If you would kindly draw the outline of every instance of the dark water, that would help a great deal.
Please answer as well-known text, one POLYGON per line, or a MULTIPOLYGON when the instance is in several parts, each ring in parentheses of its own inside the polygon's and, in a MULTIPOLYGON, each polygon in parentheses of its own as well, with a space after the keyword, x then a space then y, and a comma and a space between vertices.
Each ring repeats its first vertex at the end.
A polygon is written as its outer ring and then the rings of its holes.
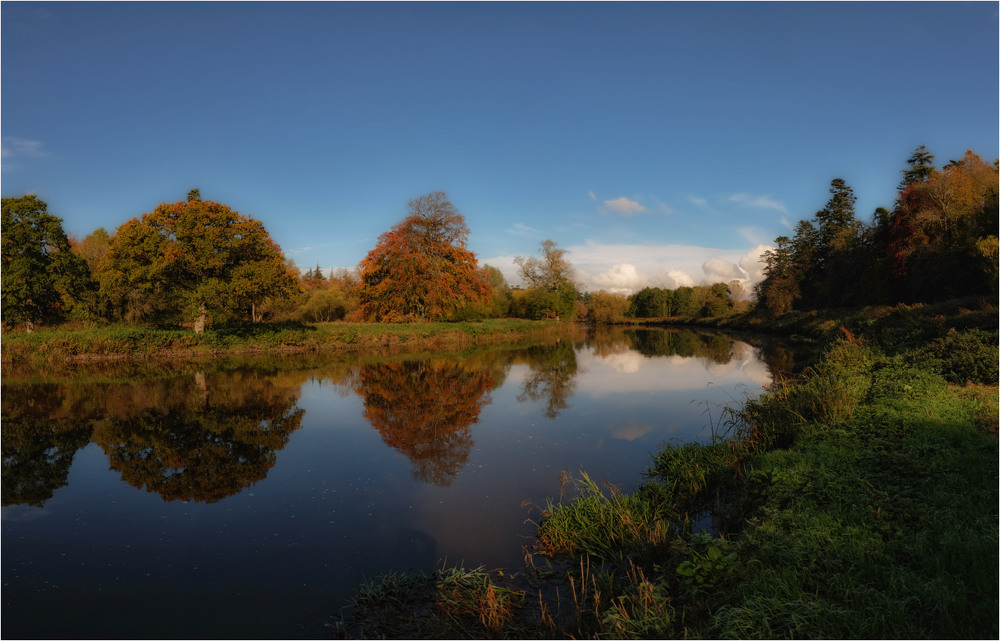
POLYGON ((633 488, 660 443, 709 440, 721 407, 756 395, 787 358, 780 350, 762 350, 726 336, 662 330, 589 333, 530 348, 482 350, 446 358, 354 357, 352 361, 307 357, 160 366, 143 371, 114 369, 23 375, 5 372, 2 388, 2 634, 4 638, 320 638, 360 581, 382 572, 440 567, 441 561, 519 570, 539 512, 521 504, 524 498, 539 504, 557 494, 560 470, 585 471, 594 479, 633 488))

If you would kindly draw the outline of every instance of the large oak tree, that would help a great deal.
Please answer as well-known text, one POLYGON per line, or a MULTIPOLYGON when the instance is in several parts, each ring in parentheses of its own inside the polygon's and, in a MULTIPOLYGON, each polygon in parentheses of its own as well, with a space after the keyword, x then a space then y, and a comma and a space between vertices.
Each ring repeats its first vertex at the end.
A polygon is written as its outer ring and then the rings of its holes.
POLYGON ((366 319, 374 321, 397 322, 412 319, 442 320, 454 318, 462 310, 474 305, 484 305, 489 301, 491 290, 487 275, 478 268, 476 255, 465 247, 469 231, 462 216, 443 192, 434 192, 408 202, 409 216, 380 236, 376 246, 361 263, 361 282, 358 289, 362 313, 366 319))
POLYGON ((242 215, 224 205, 209 201, 190 200, 158 206, 153 212, 131 220, 119 227, 101 263, 100 283, 102 296, 112 314, 130 321, 172 318, 194 322, 195 332, 203 331, 209 313, 228 319, 260 321, 259 306, 266 301, 287 298, 298 291, 298 279, 288 270, 282 251, 271 239, 261 222, 242 215))

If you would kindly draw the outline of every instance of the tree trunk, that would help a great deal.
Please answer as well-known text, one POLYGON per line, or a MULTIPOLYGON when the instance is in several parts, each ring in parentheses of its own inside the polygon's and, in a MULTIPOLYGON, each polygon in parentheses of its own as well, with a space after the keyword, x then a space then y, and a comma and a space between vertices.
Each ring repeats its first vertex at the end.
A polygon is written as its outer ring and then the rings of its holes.
POLYGON ((207 309, 204 303, 201 303, 199 314, 199 316, 194 325, 194 331, 198 334, 203 333, 205 328, 207 316, 207 309))

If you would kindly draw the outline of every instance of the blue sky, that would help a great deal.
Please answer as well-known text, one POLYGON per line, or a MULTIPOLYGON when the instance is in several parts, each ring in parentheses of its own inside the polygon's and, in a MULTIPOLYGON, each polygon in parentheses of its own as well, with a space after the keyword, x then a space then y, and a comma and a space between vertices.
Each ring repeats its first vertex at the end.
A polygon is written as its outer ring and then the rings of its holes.
POLYGON ((392 225, 404 218, 408 199, 442 189, 465 216, 470 231, 469 248, 517 284, 512 257, 534 255, 547 237, 568 251, 584 288, 620 290, 758 277, 760 249, 824 206, 832 178, 841 177, 854 189, 863 221, 879 206, 891 207, 905 159, 922 143, 944 164, 970 148, 990 161, 998 157, 998 6, 997 2, 785 3, 201 3, 4 2, 0 5, 2 196, 37 193, 71 233, 83 237, 100 226, 110 230, 164 202, 183 200, 189 188, 263 221, 273 238, 300 267, 354 267, 392 225))

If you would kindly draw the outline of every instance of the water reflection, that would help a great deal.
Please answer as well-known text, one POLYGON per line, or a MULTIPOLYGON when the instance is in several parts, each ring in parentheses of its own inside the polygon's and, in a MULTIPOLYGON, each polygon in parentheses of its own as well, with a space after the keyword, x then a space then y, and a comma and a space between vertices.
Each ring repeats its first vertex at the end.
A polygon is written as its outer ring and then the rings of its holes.
MULTIPOLYGON (((129 485, 159 494, 165 501, 217 502, 264 479, 292 434, 302 423, 304 411, 297 404, 303 383, 313 380, 330 381, 340 395, 357 395, 363 403, 363 416, 378 432, 384 443, 409 458, 416 479, 437 486, 449 486, 469 459, 473 445, 472 428, 514 365, 524 366, 516 401, 540 403, 545 417, 555 419, 570 407, 570 400, 578 391, 578 376, 588 364, 639 377, 603 380, 591 375, 584 388, 594 394, 705 384, 699 377, 675 380, 660 368, 650 368, 651 357, 703 358, 709 375, 723 374, 730 368, 746 369, 747 378, 765 385, 773 374, 791 370, 792 353, 775 345, 758 351, 721 333, 600 327, 548 344, 516 349, 488 349, 448 358, 436 357, 366 363, 316 357, 268 358, 253 366, 235 365, 224 371, 193 371, 147 379, 103 375, 112 382, 23 383, 3 381, 3 505, 23 504, 41 506, 65 483, 76 452, 92 441, 100 446, 112 467, 129 485)), ((621 427, 617 438, 633 439, 650 428, 646 423, 621 427)))
POLYGON ((585 470, 594 478, 629 487, 640 481, 650 453, 663 443, 707 440, 705 407, 757 392, 770 378, 766 367, 788 361, 785 353, 710 334, 605 328, 581 331, 544 345, 485 349, 430 357, 316 354, 163 365, 146 372, 134 365, 4 375, 2 392, 4 637, 93 638, 201 635, 249 638, 328 637, 322 622, 365 576, 407 567, 431 571, 443 558, 514 569, 521 560, 521 542, 534 531, 520 502, 526 497, 538 502, 557 492, 560 470, 585 470), (198 611, 198 628, 168 613, 198 611))
POLYGON ((303 411, 295 408, 302 377, 283 385, 281 379, 254 372, 218 373, 209 375, 199 372, 191 376, 139 382, 66 385, 5 385, 3 400, 3 505, 24 504, 40 506, 65 484, 75 452, 93 441, 102 447, 111 465, 129 485, 158 493, 165 501, 182 500, 213 502, 239 492, 262 479, 275 462, 275 453, 287 443, 291 432, 300 427, 303 411))
POLYGON ((575 389, 574 379, 577 373, 576 353, 571 342, 559 341, 553 346, 541 346, 530 348, 523 354, 523 360, 529 367, 530 373, 523 382, 521 392, 516 399, 521 402, 545 400, 546 404, 545 417, 556 418, 560 412, 568 407, 568 401, 575 389))
POLYGON ((364 416, 380 434, 385 443, 408 457, 414 467, 414 475, 417 479, 440 486, 449 485, 468 458, 473 443, 469 427, 477 422, 483 406, 490 402, 489 392, 499 384, 492 369, 472 362, 469 367, 456 360, 428 359, 416 361, 379 363, 363 366, 354 389, 364 402, 364 416))
POLYGON ((145 408, 133 415, 108 417, 97 426, 93 437, 107 455, 111 468, 121 473, 122 479, 134 487, 157 493, 166 501, 181 500, 211 503, 235 494, 264 478, 276 460, 276 452, 287 444, 290 434, 301 425, 303 410, 296 408, 297 395, 295 388, 276 385, 273 379, 253 373, 239 373, 217 378, 219 383, 201 372, 191 379, 184 380, 165 406, 145 408))

